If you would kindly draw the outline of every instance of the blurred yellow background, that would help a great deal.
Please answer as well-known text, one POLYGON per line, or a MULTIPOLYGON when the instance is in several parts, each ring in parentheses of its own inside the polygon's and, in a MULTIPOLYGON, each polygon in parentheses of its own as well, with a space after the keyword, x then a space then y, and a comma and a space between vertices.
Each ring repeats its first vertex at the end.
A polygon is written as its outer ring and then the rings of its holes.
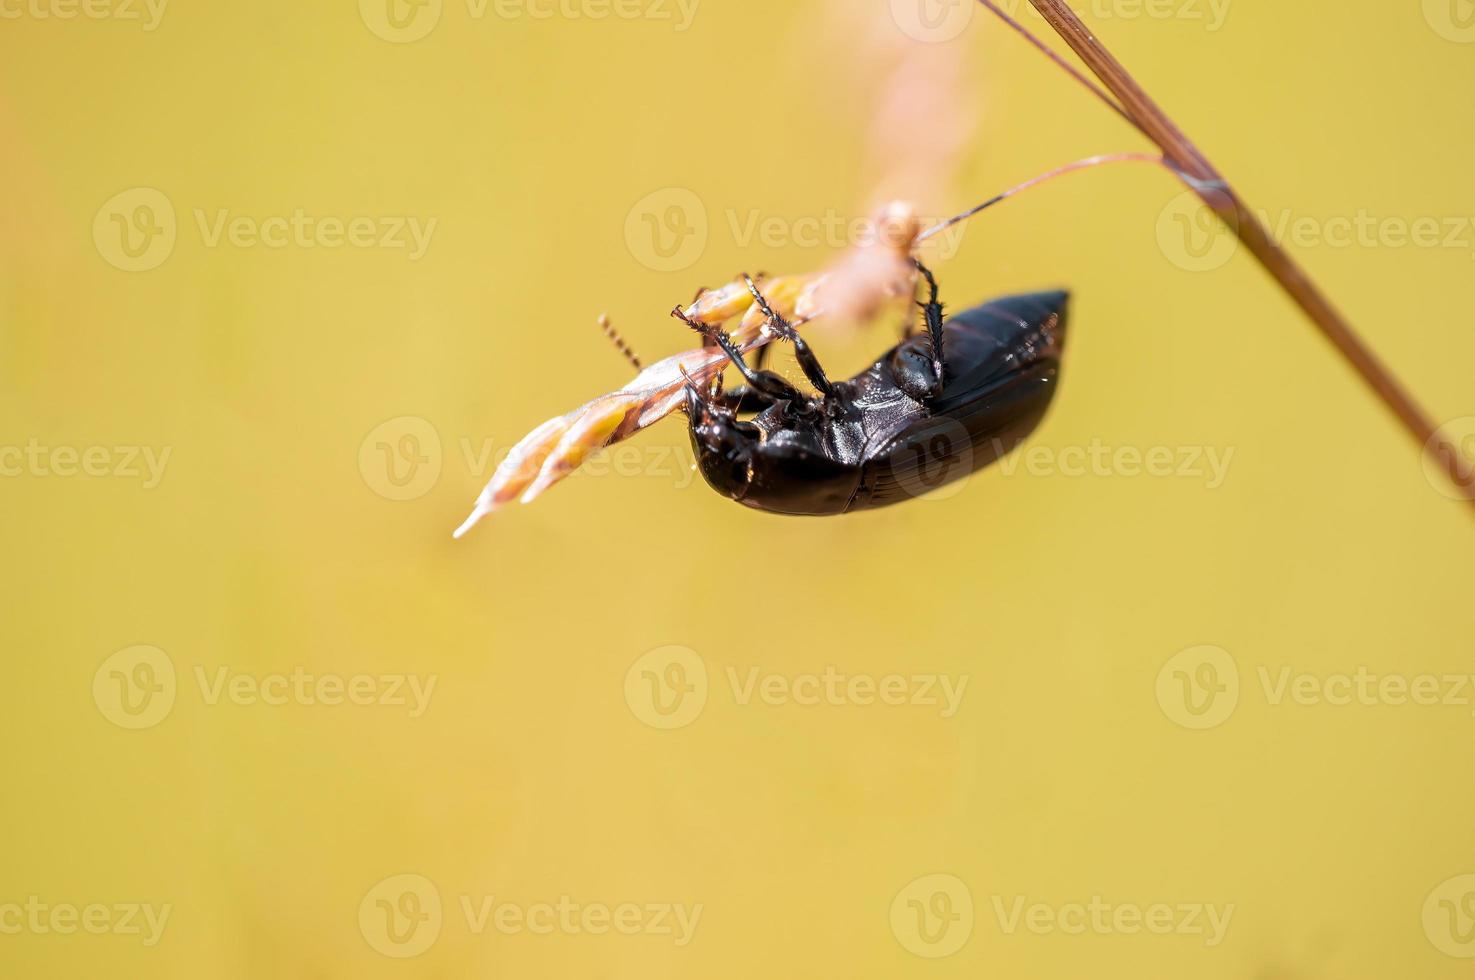
MULTIPOLYGON (((5 565, 0 973, 8 977, 1178 977, 1277 980, 1468 976, 1475 951, 1475 685, 1468 613, 1475 526, 1426 474, 1416 450, 1255 265, 1214 237, 1164 173, 1130 167, 1073 177, 982 216, 937 268, 950 306, 1061 284, 1075 293, 1064 387, 1029 456, 902 508, 830 521, 770 518, 718 498, 692 476, 684 422, 670 419, 540 500, 450 540, 498 456, 536 423, 626 382, 629 372, 592 322, 604 310, 648 361, 693 344, 665 310, 741 270, 815 270, 838 255, 844 234, 807 232, 865 207, 875 75, 818 2, 623 0, 261 3, 7 0, 0 4, 0 263, 0 487, 5 565)), ((1439 419, 1475 435, 1470 92, 1475 80, 1475 26, 1460 5, 1091 0, 1081 14, 1220 165, 1439 419)), ((981 11, 876 0, 847 10, 938 50, 963 46, 981 116, 938 209, 958 209, 1049 167, 1088 154, 1143 147, 1121 123, 981 11)), ((815 341, 825 360, 855 369, 893 340, 885 328, 815 341)))

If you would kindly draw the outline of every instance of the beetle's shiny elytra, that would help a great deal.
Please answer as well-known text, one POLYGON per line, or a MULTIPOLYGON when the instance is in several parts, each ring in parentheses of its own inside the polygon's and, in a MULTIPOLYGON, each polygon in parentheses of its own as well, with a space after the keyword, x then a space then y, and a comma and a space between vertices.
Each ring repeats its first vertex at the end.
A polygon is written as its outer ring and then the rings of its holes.
POLYGON ((1035 429, 1047 410, 1058 385, 1069 295, 1058 291, 1008 297, 975 307, 944 321, 934 285, 927 318, 929 330, 907 338, 850 381, 831 383, 795 334, 801 366, 821 395, 807 399, 773 374, 753 370, 734 358, 749 384, 715 396, 692 386, 687 393, 691 437, 701 473, 713 489, 749 507, 787 515, 833 515, 881 507, 908 500, 974 473, 1011 451, 1035 429), (758 410, 751 422, 739 419, 740 413, 758 410))

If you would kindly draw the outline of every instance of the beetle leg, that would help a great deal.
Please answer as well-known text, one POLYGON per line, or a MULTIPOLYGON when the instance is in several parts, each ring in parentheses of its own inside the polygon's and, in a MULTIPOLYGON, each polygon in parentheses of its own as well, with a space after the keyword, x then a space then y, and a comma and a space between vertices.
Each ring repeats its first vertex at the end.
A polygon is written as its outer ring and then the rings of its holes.
POLYGON ((944 376, 943 353, 943 338, 944 308, 939 298, 939 289, 937 281, 931 270, 914 257, 912 262, 928 283, 929 297, 927 301, 919 304, 923 310, 932 351, 933 368, 936 379, 940 383, 944 376))
POLYGON ((682 320, 702 335, 715 341, 743 376, 749 386, 763 395, 775 401, 786 401, 797 408, 806 407, 809 401, 782 376, 767 370, 758 371, 749 366, 741 350, 732 342, 731 338, 725 331, 689 317, 678 308, 671 315, 682 320))
POLYGON ((772 309, 751 277, 744 275, 743 279, 761 309, 768 319, 768 326, 781 338, 793 344, 797 359, 808 380, 827 400, 834 397, 835 389, 812 350, 791 324, 772 309))
MULTIPOLYGON (((708 414, 724 413, 731 418, 741 414, 757 414, 771 407, 776 403, 773 397, 747 384, 743 384, 725 390, 722 385, 722 372, 714 374, 711 387, 705 392, 695 391, 695 383, 683 371, 689 391, 688 402, 694 394, 708 414)), ((715 347, 717 342, 713 340, 710 344, 715 347)))
POLYGON ((745 384, 725 390, 721 395, 721 403, 724 408, 736 414, 757 414, 775 405, 775 399, 761 391, 745 384))

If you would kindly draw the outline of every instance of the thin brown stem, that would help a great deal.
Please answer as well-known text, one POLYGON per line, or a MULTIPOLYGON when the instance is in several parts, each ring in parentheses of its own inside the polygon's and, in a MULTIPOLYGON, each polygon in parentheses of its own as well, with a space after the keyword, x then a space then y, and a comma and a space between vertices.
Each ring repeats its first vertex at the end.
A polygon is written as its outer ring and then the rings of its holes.
MULTIPOLYGON (((1272 236, 1269 230, 1221 174, 1086 27, 1063 0, 1029 0, 1036 9, 1111 92, 1134 125, 1157 144, 1191 189, 1234 231, 1238 238, 1314 323, 1426 452, 1437 461, 1466 500, 1475 506, 1475 474, 1458 447, 1438 431, 1431 418, 1298 265, 1272 236)), ((988 9, 998 10, 989 0, 980 0, 988 9)))

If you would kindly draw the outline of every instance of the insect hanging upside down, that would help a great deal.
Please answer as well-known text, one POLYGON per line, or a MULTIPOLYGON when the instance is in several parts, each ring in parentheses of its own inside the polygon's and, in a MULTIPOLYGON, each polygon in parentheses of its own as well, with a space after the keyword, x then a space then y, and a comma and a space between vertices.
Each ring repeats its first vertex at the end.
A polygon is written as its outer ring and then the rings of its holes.
POLYGON ((755 509, 794 515, 836 514, 893 504, 939 487, 988 465, 1023 440, 1040 421, 1057 387, 1068 295, 1056 291, 998 300, 946 319, 934 275, 913 255, 921 240, 945 226, 924 231, 909 207, 893 203, 877 219, 878 234, 822 275, 778 277, 760 284, 745 276, 672 312, 703 337, 704 346, 645 367, 631 383, 537 427, 504 459, 455 537, 462 536, 484 517, 517 500, 527 504, 577 469, 590 455, 680 410, 687 412, 698 467, 712 489, 755 509), (927 297, 919 303, 924 325, 851 380, 832 381, 797 328, 822 317, 867 320, 898 300, 910 304, 923 283, 927 297), (746 355, 777 341, 790 343, 814 394, 802 393, 779 374, 749 365, 746 355), (732 364, 746 384, 724 392, 721 373, 732 364))
POLYGON ((720 328, 693 323, 727 353, 748 383, 734 391, 705 394, 694 384, 687 387, 687 410, 698 466, 711 488, 751 508, 789 515, 832 515, 886 506, 921 495, 987 466, 1030 434, 1042 418, 1056 390, 1065 331, 1067 293, 1053 292, 1000 299, 945 320, 933 273, 917 263, 929 290, 924 306, 927 331, 907 338, 849 381, 831 382, 808 346, 748 282, 775 331, 795 345, 799 364, 819 397, 805 396, 777 374, 752 369, 720 328), (744 411, 758 412, 751 422, 739 420, 744 411))

